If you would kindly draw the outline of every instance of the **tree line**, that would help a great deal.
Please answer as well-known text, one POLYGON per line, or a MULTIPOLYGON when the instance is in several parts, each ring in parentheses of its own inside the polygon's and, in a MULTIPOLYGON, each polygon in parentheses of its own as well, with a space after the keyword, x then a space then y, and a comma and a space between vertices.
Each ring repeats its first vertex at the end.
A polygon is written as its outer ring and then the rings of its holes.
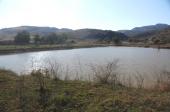
MULTIPOLYGON (((34 45, 43 44, 65 44, 63 43, 69 42, 68 39, 68 35, 69 37, 71 36, 65 33, 58 34, 54 33, 50 33, 42 36, 38 34, 30 35, 30 33, 26 31, 20 31, 22 32, 18 32, 16 36, 14 37, 14 41, 13 41, 14 43, 19 45, 21 44, 25 45, 26 44, 36 44, 34 45)), ((90 35, 89 38, 94 39, 98 42, 101 43, 114 43, 116 45, 121 45, 121 42, 123 39, 124 41, 123 36, 116 35, 110 34, 105 35, 103 34, 101 35, 100 33, 96 35, 90 35)), ((75 43, 73 42, 71 41, 71 43, 75 43)))
POLYGON ((61 44, 65 43, 68 38, 66 34, 62 33, 62 34, 51 33, 47 35, 41 36, 38 34, 34 34, 36 35, 31 36, 29 32, 25 31, 20 31, 22 32, 18 32, 16 36, 14 38, 14 43, 17 44, 31 44, 29 43, 34 44, 61 44))

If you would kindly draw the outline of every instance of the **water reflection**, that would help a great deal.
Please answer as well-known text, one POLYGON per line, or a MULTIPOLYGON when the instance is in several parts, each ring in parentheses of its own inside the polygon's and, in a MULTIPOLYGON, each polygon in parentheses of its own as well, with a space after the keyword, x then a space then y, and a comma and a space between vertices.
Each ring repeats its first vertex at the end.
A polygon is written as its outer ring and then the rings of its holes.
POLYGON ((170 54, 170 50, 164 49, 143 48, 131 47, 98 47, 96 48, 85 48, 79 49, 65 50, 47 51, 28 53, 17 54, 0 56, 0 67, 3 68, 10 69, 18 73, 25 72, 29 72, 33 69, 35 69, 44 68, 49 66, 49 62, 52 63, 54 62, 60 65, 63 70, 68 71, 69 68, 69 72, 72 76, 73 77, 78 73, 79 73, 83 76, 89 74, 90 74, 90 66, 92 65, 99 64, 101 65, 119 58, 119 72, 122 74, 134 74, 137 72, 139 72, 143 74, 151 74, 151 72, 160 70, 165 69, 169 70, 170 68, 170 59, 169 61, 170 54))

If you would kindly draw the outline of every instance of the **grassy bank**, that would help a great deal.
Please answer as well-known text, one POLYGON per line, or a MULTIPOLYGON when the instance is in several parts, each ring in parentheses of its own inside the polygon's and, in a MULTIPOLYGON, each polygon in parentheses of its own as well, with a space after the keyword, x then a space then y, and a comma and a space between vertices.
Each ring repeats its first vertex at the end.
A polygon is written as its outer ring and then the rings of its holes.
POLYGON ((97 47, 102 47, 110 45, 108 44, 109 45, 103 44, 76 44, 68 45, 65 44, 61 45, 0 45, 0 54, 5 54, 16 53, 29 52, 40 51, 55 50, 66 49, 81 48, 97 47))
POLYGON ((151 90, 131 88, 119 85, 113 86, 106 84, 99 83, 87 82, 76 80, 60 80, 57 78, 51 78, 49 74, 43 75, 41 72, 37 71, 25 76, 19 76, 13 72, 4 70, 0 70, 0 112, 170 112, 170 92, 163 92, 151 90))
MULTIPOLYGON (((82 48, 99 47, 113 46, 117 46, 118 45, 108 44, 103 44, 93 43, 89 43, 85 42, 85 43, 72 44, 68 45, 70 44, 54 45, 56 44, 52 45, 0 45, 0 55, 5 54, 17 53, 30 52, 41 51, 54 50, 69 49, 78 48, 82 48)), ((158 45, 154 45, 144 44, 132 43, 126 44, 127 43, 123 44, 122 44, 118 46, 133 47, 146 47, 155 48, 170 49, 170 44, 158 45)))

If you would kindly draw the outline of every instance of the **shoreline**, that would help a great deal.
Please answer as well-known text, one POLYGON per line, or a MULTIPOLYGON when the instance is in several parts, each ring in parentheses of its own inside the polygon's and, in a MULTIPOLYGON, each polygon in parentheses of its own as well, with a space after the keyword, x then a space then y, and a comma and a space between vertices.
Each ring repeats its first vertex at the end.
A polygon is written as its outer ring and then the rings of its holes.
MULTIPOLYGON (((34 46, 28 45, 10 45, 14 47, 15 48, 8 48, 4 49, 6 48, 2 49, 1 47, 0 51, 0 55, 16 54, 21 53, 35 52, 42 51, 60 50, 74 49, 79 48, 86 48, 101 47, 113 46, 114 48, 114 46, 117 47, 136 47, 149 48, 166 49, 170 49, 170 45, 152 45, 136 44, 127 44, 129 45, 124 44, 120 45, 106 44, 87 44, 83 45, 38 45, 40 46, 32 45, 34 46)), ((0 45, 0 47, 3 46, 4 48, 4 45, 0 45)))
POLYGON ((23 48, 9 49, 0 49, 0 55, 7 55, 12 54, 25 53, 32 52, 45 51, 60 50, 74 49, 79 48, 85 48, 100 47, 105 47, 110 46, 112 45, 100 44, 92 44, 90 45, 70 45, 72 46, 64 45, 60 45, 45 47, 40 46, 39 48, 39 46, 35 47, 34 45, 34 48, 30 47, 28 48, 24 48, 24 46, 21 47, 23 48))

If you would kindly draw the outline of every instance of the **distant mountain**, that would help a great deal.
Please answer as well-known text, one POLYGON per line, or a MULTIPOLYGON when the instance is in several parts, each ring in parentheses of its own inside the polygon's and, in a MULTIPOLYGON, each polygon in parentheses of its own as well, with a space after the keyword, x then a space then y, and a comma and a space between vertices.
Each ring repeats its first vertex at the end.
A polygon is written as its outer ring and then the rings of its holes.
POLYGON ((121 38, 119 39, 124 40, 128 38, 127 36, 122 33, 109 30, 105 30, 93 29, 78 29, 80 30, 76 30, 73 32, 69 32, 70 34, 71 35, 76 38, 89 39, 101 39, 99 40, 106 39, 111 40, 111 38, 121 38))
POLYGON ((145 39, 150 40, 147 42, 151 42, 156 44, 161 43, 163 44, 170 43, 170 27, 160 30, 149 31, 142 33, 139 34, 132 37, 130 37, 134 39, 145 40, 145 39))
POLYGON ((170 27, 170 25, 164 24, 155 24, 157 25, 153 25, 138 27, 134 28, 131 30, 119 30, 118 32, 124 33, 126 35, 130 37, 144 37, 141 35, 145 35, 143 36, 147 35, 147 36, 152 34, 158 31, 160 31, 169 27, 170 27))
POLYGON ((64 33, 68 35, 70 37, 84 39, 96 39, 111 38, 116 37, 122 39, 127 39, 128 37, 122 33, 109 30, 105 30, 91 29, 85 29, 73 30, 65 28, 61 29, 60 29, 53 27, 44 27, 28 26, 20 26, 22 27, 17 27, 1 29, 0 32, 0 40, 13 40, 16 34, 21 31, 27 31, 32 35, 38 34, 42 36, 47 35, 50 33, 64 33))
POLYGON ((170 43, 170 28, 168 28, 163 30, 162 30, 150 36, 149 38, 153 41, 157 40, 161 43, 170 43))
POLYGON ((50 33, 54 33, 65 32, 69 32, 73 30, 69 29, 65 29, 67 28, 60 29, 53 27, 45 27, 29 26, 23 26, 19 27, 5 28, 0 30, 0 40, 12 40, 17 33, 24 30, 24 31, 28 31, 31 35, 37 34, 42 35, 46 35, 50 33))

